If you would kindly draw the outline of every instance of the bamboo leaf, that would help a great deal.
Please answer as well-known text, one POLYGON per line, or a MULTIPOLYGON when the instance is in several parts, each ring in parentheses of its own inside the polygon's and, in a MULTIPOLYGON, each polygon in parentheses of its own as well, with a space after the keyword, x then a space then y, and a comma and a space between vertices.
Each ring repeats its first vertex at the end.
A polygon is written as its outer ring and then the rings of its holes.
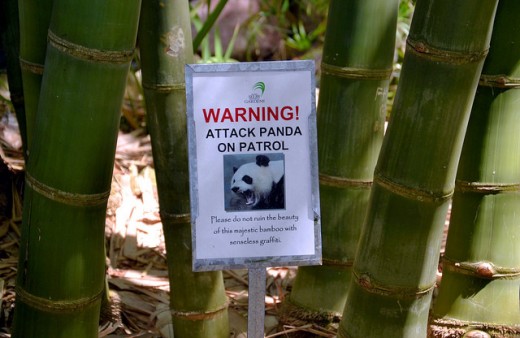
POLYGON ((198 49, 202 41, 206 36, 209 32, 215 23, 227 2, 229 0, 220 0, 213 11, 210 14, 210 2, 208 2, 208 12, 209 14, 204 24, 195 37, 193 41, 193 49, 196 50, 198 49))

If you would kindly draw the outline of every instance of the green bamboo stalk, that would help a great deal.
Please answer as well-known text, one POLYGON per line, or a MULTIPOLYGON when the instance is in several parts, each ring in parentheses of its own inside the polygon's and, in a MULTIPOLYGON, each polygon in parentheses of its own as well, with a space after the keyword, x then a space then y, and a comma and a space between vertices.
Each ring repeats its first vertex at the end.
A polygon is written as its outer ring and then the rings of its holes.
POLYGON ((26 137, 26 151, 25 156, 27 160, 28 155, 29 145, 33 138, 36 116, 45 61, 47 42, 47 35, 52 12, 53 0, 18 0, 19 12, 20 34, 20 62, 22 73, 25 111, 26 137))
POLYGON ((104 229, 107 199, 109 195, 120 116, 120 111, 127 73, 133 55, 140 5, 140 1, 76 1, 58 0, 54 3, 45 63, 46 69, 42 82, 35 132, 26 172, 26 183, 16 293, 16 311, 13 327, 13 337, 97 337, 101 298, 104 288, 105 257, 104 252, 104 229))
POLYGON ((227 301, 221 272, 192 272, 189 181, 186 118, 186 95, 184 73, 185 64, 193 62, 193 54, 188 0, 178 0, 167 2, 156 0, 149 0, 142 3, 139 37, 144 90, 147 112, 147 125, 151 136, 160 207, 167 251, 171 295, 170 302, 175 338, 194 338, 201 337, 222 338, 230 336, 227 309, 227 301))
POLYGON ((479 77, 488 48, 497 1, 493 0, 474 1, 470 0, 458 1, 456 6, 449 0, 418 0, 416 6, 407 43, 408 47, 391 116, 376 167, 367 217, 363 227, 353 267, 353 277, 337 337, 349 338, 382 337, 418 338, 426 336, 429 309, 435 281, 444 222, 454 188, 456 171, 471 107, 479 77))
POLYGON ((24 157, 26 153, 27 138, 26 131, 26 124, 23 89, 21 70, 19 60, 20 38, 19 19, 18 0, 7 0, 0 3, 0 24, 2 27, 2 35, 0 39, 6 53, 7 71, 8 82, 10 94, 10 99, 17 117, 20 134, 22 141, 22 146, 24 157))
POLYGON ((306 321, 338 321, 342 314, 350 281, 352 263, 368 203, 373 173, 383 138, 386 109, 386 99, 393 61, 399 0, 332 0, 330 4, 323 56, 321 81, 318 110, 318 136, 322 222, 323 267, 300 267, 286 308, 287 316, 306 321))
POLYGON ((520 247, 517 240, 520 236, 520 219, 517 214, 520 209, 520 133, 520 106, 520 33, 520 26, 516 17, 520 11, 520 2, 513 0, 501 0, 498 6, 490 49, 473 106, 459 165, 446 250, 443 260, 443 275, 438 296, 432 312, 430 337, 447 337, 446 332, 450 333, 450 337, 460 337, 471 332, 485 332, 494 337, 520 337, 520 304, 518 294, 520 286, 520 247))

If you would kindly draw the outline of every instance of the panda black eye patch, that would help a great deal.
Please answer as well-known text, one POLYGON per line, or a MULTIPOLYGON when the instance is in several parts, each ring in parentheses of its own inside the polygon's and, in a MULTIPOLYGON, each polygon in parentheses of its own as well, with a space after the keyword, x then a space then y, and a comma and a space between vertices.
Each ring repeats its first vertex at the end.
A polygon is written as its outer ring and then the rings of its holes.
POLYGON ((248 175, 244 175, 242 178, 243 181, 248 184, 252 184, 253 180, 252 177, 251 177, 248 175))

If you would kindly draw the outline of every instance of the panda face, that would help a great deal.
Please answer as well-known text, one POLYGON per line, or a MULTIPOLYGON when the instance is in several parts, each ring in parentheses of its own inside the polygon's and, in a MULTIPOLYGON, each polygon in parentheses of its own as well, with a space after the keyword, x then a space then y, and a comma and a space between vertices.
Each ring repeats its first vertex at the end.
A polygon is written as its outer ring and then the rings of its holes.
POLYGON ((230 185, 230 189, 233 195, 230 199, 230 205, 233 205, 234 210, 269 209, 283 209, 285 205, 284 160, 278 160, 272 161, 265 155, 258 155, 255 162, 246 163, 238 168, 234 167, 230 185))
POLYGON ((246 205, 254 206, 267 197, 271 191, 274 180, 271 172, 268 167, 260 166, 255 163, 247 163, 238 168, 234 168, 235 172, 231 180, 231 190, 236 194, 244 198, 246 205))

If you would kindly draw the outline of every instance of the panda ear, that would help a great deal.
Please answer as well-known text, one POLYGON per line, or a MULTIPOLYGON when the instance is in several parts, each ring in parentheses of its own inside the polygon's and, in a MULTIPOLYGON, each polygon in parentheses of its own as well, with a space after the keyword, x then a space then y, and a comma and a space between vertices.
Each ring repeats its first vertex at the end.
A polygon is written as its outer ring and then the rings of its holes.
POLYGON ((237 167, 233 166, 233 173, 237 173, 235 172, 239 169, 237 167))
POLYGON ((264 155, 258 155, 256 158, 256 164, 259 166, 263 166, 267 167, 269 165, 269 161, 270 161, 268 157, 264 155))

